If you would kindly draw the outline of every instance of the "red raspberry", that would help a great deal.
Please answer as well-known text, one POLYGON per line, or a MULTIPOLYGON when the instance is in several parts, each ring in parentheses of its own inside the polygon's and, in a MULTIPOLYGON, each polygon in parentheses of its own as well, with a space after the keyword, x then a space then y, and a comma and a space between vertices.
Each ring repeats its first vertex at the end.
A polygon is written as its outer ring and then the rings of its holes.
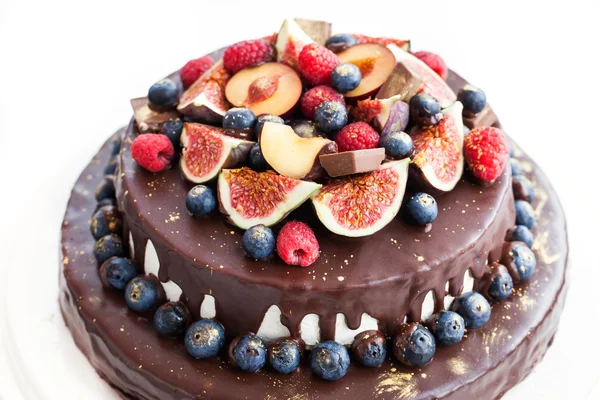
POLYGON ((332 71, 340 62, 339 58, 331 51, 323 46, 316 43, 311 43, 303 47, 303 48, 299 55, 298 63, 301 74, 308 83, 313 86, 329 84, 332 71))
POLYGON ((184 86, 189 87, 215 63, 209 56, 205 56, 200 58, 189 61, 184 66, 180 71, 180 77, 184 86))
POLYGON ((375 130, 366 122, 355 122, 346 126, 336 135, 335 140, 338 146, 339 152, 377 148, 379 141, 379 136, 375 130))
POLYGON ((281 229, 277 238, 277 252, 281 259, 289 265, 299 265, 303 267, 307 267, 314 263, 319 256, 319 244, 311 228, 305 223, 297 221, 290 221, 281 229))
POLYGON ((235 73, 245 68, 255 66, 272 60, 274 56, 274 49, 271 42, 261 39, 253 40, 240 42, 230 46, 225 50, 223 58, 224 66, 230 71, 235 73))
POLYGON ((497 128, 491 127, 484 127, 471 130, 465 138, 464 145, 464 151, 465 157, 470 169, 475 177, 483 182, 492 183, 503 173, 507 160, 509 152, 509 148, 503 131, 497 128))
POLYGON ((345 103, 343 95, 337 92, 332 88, 325 85, 321 85, 310 89, 301 97, 301 110, 305 117, 309 119, 314 119, 314 114, 318 106, 325 101, 337 101, 345 106, 345 103))
POLYGON ((443 59, 438 55, 430 52, 424 51, 420 51, 413 54, 422 61, 438 74, 441 78, 445 80, 447 79, 448 71, 447 67, 443 59))
POLYGON ((136 162, 144 168, 152 172, 158 172, 167 168, 170 164, 174 156, 174 148, 169 138, 163 134, 139 134, 134 140, 131 147, 132 156, 136 162))

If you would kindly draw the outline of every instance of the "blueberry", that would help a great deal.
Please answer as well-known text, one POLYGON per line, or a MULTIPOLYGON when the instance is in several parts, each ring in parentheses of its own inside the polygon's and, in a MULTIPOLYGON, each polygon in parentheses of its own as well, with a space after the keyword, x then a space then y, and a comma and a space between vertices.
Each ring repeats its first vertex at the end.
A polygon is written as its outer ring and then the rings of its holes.
POLYGON ((132 260, 120 257, 112 257, 102 264, 100 268, 99 273, 101 280, 106 287, 115 289, 121 291, 123 291, 128 283, 137 275, 136 267, 132 260))
POLYGON ((335 53, 341 52, 342 51, 357 44, 358 42, 354 36, 350 34, 337 34, 332 36, 326 41, 325 46, 330 50, 335 53))
POLYGON ((112 233, 117 234, 121 233, 122 229, 122 219, 116 207, 112 206, 103 206, 94 213, 90 222, 90 229, 94 239, 98 240, 107 235, 112 233))
POLYGON ((115 206, 116 204, 116 200, 113 198, 106 198, 99 201, 96 206, 96 211, 105 206, 115 206))
POLYGON ((384 335, 380 332, 376 330, 370 330, 358 334, 355 338, 352 347, 352 352, 354 359, 361 363, 364 366, 372 368, 376 368, 382 365, 387 356, 386 340, 384 335))
POLYGON ((154 324, 155 328, 160 335, 167 337, 178 337, 184 334, 189 320, 189 313, 184 304, 180 302, 167 302, 157 309, 154 315, 154 324))
POLYGON ((247 334, 234 340, 231 345, 231 352, 232 362, 243 371, 250 372, 257 372, 262 369, 266 362, 266 347, 265 343, 261 338, 254 334, 247 334))
POLYGON ((458 101, 462 103, 464 108, 463 112, 465 115, 472 116, 481 112, 484 108, 486 104, 486 97, 485 93, 481 90, 471 85, 467 85, 460 90, 457 96, 458 101))
POLYGON ((212 191, 209 187, 202 185, 196 185, 188 193, 186 197, 186 207, 191 214, 196 217, 202 217, 206 216, 214 211, 216 207, 216 200, 212 191))
POLYGON ((248 157, 247 165, 254 171, 261 172, 271 168, 265 159, 260 148, 260 143, 254 143, 251 148, 248 157))
POLYGON ((397 159, 401 159, 409 157, 412 153, 414 148, 412 139, 407 133, 399 131, 390 131, 392 132, 385 133, 380 136, 379 147, 383 147, 387 155, 397 159))
POLYGON ((521 280, 528 280, 532 275, 536 268, 536 259, 535 255, 531 249, 524 244, 518 242, 514 242, 511 247, 509 252, 509 256, 512 260, 511 265, 517 271, 519 276, 521 280))
POLYGON ((157 106, 162 107, 171 107, 176 105, 178 101, 178 89, 176 84, 172 80, 168 79, 164 79, 159 81, 151 86, 148 92, 148 98, 151 103, 157 106))
POLYGON ((465 327, 465 321, 460 315, 452 311, 443 311, 434 315, 429 322, 428 326, 435 339, 437 344, 444 346, 448 346, 453 345, 461 341, 464 335, 465 327))
POLYGON ((242 246, 247 255, 254 259, 263 260, 268 258, 273 252, 275 248, 276 240, 271 229, 264 225, 261 224, 250 227, 244 234, 242 240, 242 246))
POLYGON ((525 243, 528 247, 532 248, 534 237, 532 233, 526 226, 522 225, 516 225, 508 230, 506 235, 505 240, 510 242, 517 241, 525 243))
POLYGON ((115 156, 119 154, 120 152, 122 142, 121 141, 120 137, 114 139, 112 143, 111 156, 115 156))
POLYGON ((435 198, 428 194, 420 192, 418 192, 410 197, 406 205, 406 212, 409 220, 418 225, 426 225, 433 222, 436 218, 438 214, 438 207, 435 198))
POLYGON ((514 196, 516 200, 524 200, 530 203, 534 202, 535 196, 535 192, 532 184, 527 177, 520 175, 522 176, 514 176, 512 179, 512 185, 514 196))
POLYGON ((109 234, 99 239, 95 244, 94 253, 99 266, 112 257, 121 257, 125 256, 125 249, 121 239, 118 235, 114 234, 109 234))
POLYGON ((351 63, 341 63, 334 68, 331 74, 331 86, 339 92, 344 93, 350 92, 358 87, 362 79, 362 75, 359 68, 355 65, 351 63))
POLYGON ((495 271, 487 290, 487 293, 490 298, 495 301, 500 301, 504 300, 510 296, 512 292, 513 286, 513 282, 512 278, 506 269, 502 268, 504 269, 495 271))
POLYGON ((299 367, 301 359, 301 351, 297 341, 287 338, 286 339, 282 339, 275 342, 268 347, 267 353, 267 357, 271 366, 278 372, 286 374, 293 372, 299 367))
POLYGON ((317 107, 314 118, 318 128, 325 133, 332 133, 340 130, 347 124, 348 118, 347 111, 344 105, 336 101, 325 101, 317 107))
POLYGON ((436 349, 436 345, 434 337, 431 332, 421 325, 413 323, 411 324, 403 324, 394 340, 393 349, 394 354, 397 359, 404 364, 409 366, 418 367, 424 366, 432 360, 435 354, 436 349))
POLYGON ((524 174, 524 169, 522 165, 518 159, 510 157, 510 161, 512 176, 519 176, 524 174))
POLYGON ((254 127, 254 132, 256 137, 258 138, 261 132, 265 122, 271 122, 281 124, 285 124, 284 120, 280 117, 276 115, 270 114, 263 114, 259 116, 258 116, 256 120, 256 123, 254 127))
POLYGON ((299 137, 306 138, 321 137, 325 137, 324 133, 320 131, 317 127, 315 122, 310 120, 295 120, 290 122, 289 126, 290 125, 294 131, 299 137))
POLYGON ((536 220, 534 209, 532 208, 531 204, 526 201, 522 200, 516 200, 515 203, 516 221, 516 225, 523 225, 530 229, 534 227, 536 220))
POLYGON ((232 108, 228 110, 223 118, 222 124, 223 128, 230 129, 248 129, 253 127, 256 121, 256 117, 254 113, 249 109, 245 108, 232 108))
POLYGON ((489 320, 491 313, 491 308, 488 302, 480 293, 474 292, 467 292, 454 299, 450 307, 450 310, 455 312, 462 316, 465 322, 466 329, 478 329, 485 325, 489 320))
POLYGON ((133 310, 139 312, 146 312, 152 310, 157 304, 159 297, 157 284, 152 280, 145 276, 137 276, 128 283, 125 289, 125 299, 128 306, 133 310))
POLYGON ((314 373, 323 379, 331 381, 335 381, 340 379, 346 375, 350 362, 349 354, 346 348, 342 345, 333 341, 327 341, 318 344, 312 349, 311 356, 311 366, 314 373))
POLYGON ((116 156, 112 156, 105 168, 104 169, 104 175, 114 175, 118 165, 118 159, 116 156))
POLYGON ((169 138, 175 149, 178 149, 180 146, 180 138, 182 133, 183 127, 183 121, 179 118, 171 118, 161 126, 160 133, 165 135, 169 138))
POLYGON ((116 194, 115 189, 113 182, 105 177, 98 185, 95 192, 95 197, 98 202, 107 198, 114 199, 116 194))
POLYGON ((214 357, 219 353, 225 344, 225 332, 223 326, 217 321, 209 319, 202 319, 192 324, 188 329, 185 335, 184 343, 187 350, 190 355, 197 359, 202 359, 214 357))
POLYGON ((420 125, 428 126, 437 124, 442 118, 440 105, 435 98, 428 94, 420 93, 410 98, 410 118, 415 122, 420 125))

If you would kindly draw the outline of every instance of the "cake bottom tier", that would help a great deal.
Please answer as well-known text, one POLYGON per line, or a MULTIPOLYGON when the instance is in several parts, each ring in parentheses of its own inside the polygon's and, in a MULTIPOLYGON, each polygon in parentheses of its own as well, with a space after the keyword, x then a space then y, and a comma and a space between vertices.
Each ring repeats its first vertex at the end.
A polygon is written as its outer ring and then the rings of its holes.
POLYGON ((534 248, 538 261, 538 267, 531 280, 518 286, 510 299, 493 306, 490 322, 480 330, 471 332, 456 346, 438 349, 430 365, 417 369, 408 368, 390 359, 378 370, 369 369, 353 364, 344 378, 335 382, 324 381, 313 376, 307 360, 295 374, 283 375, 267 369, 257 374, 247 374, 232 368, 225 358, 209 360, 196 360, 188 356, 182 340, 164 339, 155 332, 152 322, 128 310, 122 294, 103 289, 93 254, 94 240, 89 231, 88 224, 91 213, 95 207, 94 190, 102 178, 104 167, 110 157, 112 141, 108 141, 82 173, 75 185, 67 209, 62 229, 62 254, 60 278, 60 304, 65 321, 76 343, 102 378, 118 390, 123 398, 158 399, 263 399, 267 400, 402 399, 456 399, 475 398, 496 399, 527 376, 544 355, 556 333, 566 294, 566 274, 568 249, 564 216, 556 195, 542 172, 517 148, 517 156, 527 169, 536 189, 536 211, 538 218, 534 248))

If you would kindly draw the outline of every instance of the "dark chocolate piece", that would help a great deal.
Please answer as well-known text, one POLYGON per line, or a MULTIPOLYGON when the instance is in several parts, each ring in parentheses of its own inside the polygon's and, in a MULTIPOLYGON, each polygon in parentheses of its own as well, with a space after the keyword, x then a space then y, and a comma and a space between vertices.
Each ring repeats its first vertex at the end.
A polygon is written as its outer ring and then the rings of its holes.
POLYGON ((134 112, 134 117, 137 123, 138 128, 141 133, 159 132, 162 124, 166 122, 171 118, 177 118, 181 115, 174 109, 160 112, 152 110, 149 106, 149 99, 146 97, 132 99, 130 102, 134 112))
POLYGON ((400 62, 396 64, 394 69, 386 81, 379 90, 375 98, 385 99, 396 95, 400 95, 400 100, 408 103, 413 96, 417 93, 422 84, 422 80, 419 74, 404 64, 400 62))
POLYGON ((335 177, 367 172, 377 170, 385 158, 385 150, 382 148, 377 148, 373 149, 359 150, 330 154, 320 155, 319 158, 321 165, 327 172, 330 177, 335 177))
POLYGON ((331 23, 323 21, 294 18, 295 21, 305 33, 317 43, 323 45, 324 45, 327 40, 331 35, 332 32, 331 23))
POLYGON ((489 104, 486 104, 485 108, 479 113, 471 117, 463 115, 463 124, 470 129, 478 128, 481 127, 494 126, 498 121, 497 117, 489 104))

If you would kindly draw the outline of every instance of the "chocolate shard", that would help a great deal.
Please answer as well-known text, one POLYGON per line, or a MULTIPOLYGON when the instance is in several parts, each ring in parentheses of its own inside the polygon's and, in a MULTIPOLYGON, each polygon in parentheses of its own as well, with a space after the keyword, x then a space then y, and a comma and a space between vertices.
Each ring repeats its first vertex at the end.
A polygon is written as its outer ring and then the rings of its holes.
POLYGON ((323 21, 294 18, 295 21, 305 33, 317 43, 323 45, 331 35, 332 32, 331 23, 323 21))
POLYGON ((149 99, 146 97, 132 99, 130 102, 134 112, 134 116, 140 133, 159 132, 162 124, 173 118, 177 118, 181 115, 174 109, 163 111, 158 111, 152 110, 149 106, 149 99))
POLYGON ((404 64, 399 62, 396 65, 394 69, 386 81, 379 90, 376 97, 382 99, 389 98, 393 96, 400 95, 400 100, 408 103, 411 97, 413 97, 419 90, 422 84, 422 79, 419 74, 404 64))
POLYGON ((463 124, 470 129, 489 126, 494 126, 498 121, 497 117, 492 109, 489 104, 486 104, 485 108, 480 112, 474 116, 463 116, 463 124))
POLYGON ((321 165, 331 177, 344 176, 359 173, 369 172, 378 169, 385 157, 385 150, 382 148, 374 148, 376 149, 359 150, 330 154, 319 155, 319 160, 321 165))

